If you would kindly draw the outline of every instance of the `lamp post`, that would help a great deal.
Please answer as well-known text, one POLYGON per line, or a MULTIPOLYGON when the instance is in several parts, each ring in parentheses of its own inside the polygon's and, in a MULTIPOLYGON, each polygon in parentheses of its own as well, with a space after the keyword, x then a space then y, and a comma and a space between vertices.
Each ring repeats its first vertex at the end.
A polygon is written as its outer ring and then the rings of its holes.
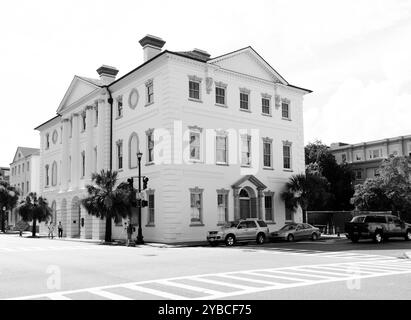
POLYGON ((138 213, 138 225, 139 223, 138 230, 138 234, 136 242, 136 244, 144 244, 143 235, 142 236, 141 218, 141 214, 142 202, 140 198, 141 188, 141 163, 142 153, 140 152, 137 153, 138 165, 138 189, 139 197, 137 201, 138 213))

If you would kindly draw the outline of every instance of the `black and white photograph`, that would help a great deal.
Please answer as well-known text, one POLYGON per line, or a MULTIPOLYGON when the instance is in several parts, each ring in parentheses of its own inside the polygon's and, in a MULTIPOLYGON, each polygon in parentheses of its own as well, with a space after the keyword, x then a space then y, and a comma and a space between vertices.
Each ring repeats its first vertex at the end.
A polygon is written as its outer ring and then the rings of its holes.
MULTIPOLYGON (((125 0, 2 1, 0 17, 1 98, 0 129, 0 301, 47 301, 41 309, 51 307, 55 300, 130 300, 151 310, 146 319, 245 318, 261 314, 257 301, 394 301, 411 299, 411 0, 257 0, 253 1, 125 0)), ((319 308, 313 314, 325 316, 319 308)))

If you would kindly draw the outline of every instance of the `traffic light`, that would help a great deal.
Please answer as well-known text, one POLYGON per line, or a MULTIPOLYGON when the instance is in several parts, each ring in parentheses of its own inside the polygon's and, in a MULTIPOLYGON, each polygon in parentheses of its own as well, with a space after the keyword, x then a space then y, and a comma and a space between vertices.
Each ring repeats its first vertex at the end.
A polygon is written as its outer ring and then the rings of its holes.
POLYGON ((143 208, 148 206, 148 201, 146 200, 142 200, 141 204, 141 208, 142 206, 143 208))
POLYGON ((149 178, 147 177, 143 177, 143 190, 147 189, 147 184, 149 180, 149 178))

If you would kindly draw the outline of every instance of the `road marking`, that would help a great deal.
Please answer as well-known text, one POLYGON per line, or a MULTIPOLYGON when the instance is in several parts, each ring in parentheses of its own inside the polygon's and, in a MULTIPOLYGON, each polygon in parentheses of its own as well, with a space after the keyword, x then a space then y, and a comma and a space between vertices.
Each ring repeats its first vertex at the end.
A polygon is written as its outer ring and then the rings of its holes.
POLYGON ((124 288, 145 293, 152 296, 175 300, 219 299, 254 293, 291 288, 358 279, 363 279, 393 275, 411 274, 411 261, 406 262, 395 259, 378 262, 377 266, 370 262, 344 262, 328 264, 310 265, 263 269, 236 271, 185 276, 164 279, 152 280, 98 287, 42 294, 13 298, 8 300, 22 300, 43 298, 58 299, 75 299, 75 293, 92 293, 111 300, 131 299, 122 295, 107 292, 106 289, 119 288, 124 288), (250 278, 243 276, 252 275, 274 279, 279 274, 278 278, 286 278, 294 282, 288 283, 281 283, 250 278), (227 292, 205 288, 201 284, 212 284, 235 289, 235 291, 227 292), (184 294, 179 294, 168 292, 171 288, 175 290, 182 289, 190 295, 190 291, 205 294, 200 297, 196 296, 191 297, 184 294), (197 285, 191 285, 174 282, 178 280, 189 280, 197 285), (252 285, 238 285, 235 280, 247 281, 252 285), (148 285, 156 285, 156 289, 149 288, 148 285), (318 278, 311 280, 300 277, 307 277, 318 278), (287 277, 292 274, 297 277, 287 277))

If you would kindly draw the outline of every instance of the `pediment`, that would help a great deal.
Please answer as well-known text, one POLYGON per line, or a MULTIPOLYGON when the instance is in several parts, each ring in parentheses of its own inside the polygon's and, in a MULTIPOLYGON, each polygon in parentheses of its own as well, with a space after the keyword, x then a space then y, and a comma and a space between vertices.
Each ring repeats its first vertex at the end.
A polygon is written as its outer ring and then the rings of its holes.
POLYGON ((232 188, 239 188, 247 181, 251 182, 257 189, 259 189, 263 190, 267 188, 268 187, 257 178, 253 175, 246 175, 241 178, 232 185, 232 188))
POLYGON ((282 83, 283 85, 288 85, 287 81, 276 71, 251 47, 249 47, 212 59, 207 63, 213 64, 222 68, 236 72, 252 76, 269 81, 282 83))
POLYGON ((99 86, 81 78, 82 77, 75 76, 66 92, 62 101, 57 111, 58 114, 61 114, 62 110, 86 96, 90 94, 96 90, 100 88, 99 86))

